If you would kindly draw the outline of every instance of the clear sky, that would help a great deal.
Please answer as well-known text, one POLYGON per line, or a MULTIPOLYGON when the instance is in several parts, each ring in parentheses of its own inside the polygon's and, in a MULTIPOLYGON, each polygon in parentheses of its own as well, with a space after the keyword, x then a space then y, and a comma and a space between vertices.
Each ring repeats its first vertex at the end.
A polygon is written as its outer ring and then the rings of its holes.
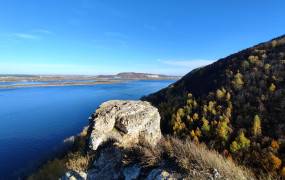
POLYGON ((0 74, 6 73, 29 74, 111 74, 119 72, 128 71, 182 75, 196 67, 204 65, 260 42, 285 34, 285 0, 280 0, 0 0, 0 74))

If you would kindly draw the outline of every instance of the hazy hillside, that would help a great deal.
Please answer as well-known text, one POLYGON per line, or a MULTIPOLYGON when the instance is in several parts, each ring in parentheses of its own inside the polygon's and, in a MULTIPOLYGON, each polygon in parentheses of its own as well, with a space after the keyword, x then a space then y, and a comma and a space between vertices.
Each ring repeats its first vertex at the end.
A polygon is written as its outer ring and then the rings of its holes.
POLYGON ((97 78, 110 79, 110 78, 115 79, 148 79, 152 80, 159 79, 177 79, 180 77, 178 76, 173 76, 157 74, 142 73, 130 72, 123 72, 115 75, 101 75, 97 76, 97 78))
POLYGON ((258 172, 269 173, 272 175, 285 175, 285 150, 284 146, 285 128, 285 42, 285 35, 267 42, 260 44, 224 58, 208 66, 190 72, 181 79, 169 87, 149 96, 144 98, 158 107, 162 117, 162 122, 161 126, 165 133, 171 133, 181 137, 189 137, 198 142, 204 142, 223 153, 226 157, 234 159, 241 163, 253 168, 258 172))

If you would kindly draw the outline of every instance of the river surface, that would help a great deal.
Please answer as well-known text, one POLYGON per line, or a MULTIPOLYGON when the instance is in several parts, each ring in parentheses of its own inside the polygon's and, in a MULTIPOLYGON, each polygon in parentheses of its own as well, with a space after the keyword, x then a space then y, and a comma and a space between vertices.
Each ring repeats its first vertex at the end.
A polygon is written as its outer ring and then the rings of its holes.
POLYGON ((174 82, 173 80, 149 81, 132 81, 114 84, 103 84, 83 86, 40 87, 5 89, 0 89, 0 179, 15 179, 27 171, 27 169, 31 169, 55 152, 65 138, 80 132, 84 126, 88 125, 88 117, 102 102, 113 99, 138 99, 143 96, 157 91, 169 85, 174 82))

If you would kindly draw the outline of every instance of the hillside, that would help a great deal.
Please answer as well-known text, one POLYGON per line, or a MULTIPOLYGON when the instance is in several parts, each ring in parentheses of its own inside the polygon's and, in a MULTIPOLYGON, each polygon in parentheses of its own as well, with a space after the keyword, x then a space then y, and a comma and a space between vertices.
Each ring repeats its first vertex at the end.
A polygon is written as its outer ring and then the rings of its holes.
POLYGON ((100 75, 96 77, 99 79, 132 79, 130 80, 137 79, 144 79, 148 80, 163 79, 177 79, 180 77, 178 76, 173 76, 157 74, 142 73, 130 72, 123 72, 115 75, 100 75))
POLYGON ((170 133, 184 138, 189 137, 195 141, 200 142, 204 142, 211 148, 216 149, 227 157, 235 159, 238 162, 254 169, 258 173, 262 172, 270 174, 273 176, 285 175, 285 150, 284 146, 285 138, 285 67, 285 35, 269 41, 255 46, 221 59, 214 63, 205 67, 193 70, 178 81, 172 85, 158 92, 143 98, 149 101, 158 108, 162 117, 161 126, 164 133, 170 133))

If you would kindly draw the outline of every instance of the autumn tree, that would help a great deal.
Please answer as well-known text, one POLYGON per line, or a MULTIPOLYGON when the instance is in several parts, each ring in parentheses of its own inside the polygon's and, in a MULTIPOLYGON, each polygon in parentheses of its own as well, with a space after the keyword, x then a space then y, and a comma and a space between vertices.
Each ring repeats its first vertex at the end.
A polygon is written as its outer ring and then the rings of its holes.
POLYGON ((270 156, 270 161, 272 170, 276 170, 280 168, 282 163, 281 159, 275 155, 271 153, 270 156))
POLYGON ((278 150, 279 149, 279 145, 278 141, 274 140, 272 140, 271 143, 271 148, 274 150, 278 150))
POLYGON ((234 78, 233 82, 232 82, 235 88, 238 89, 242 88, 244 84, 243 77, 243 75, 238 71, 234 77, 234 78))
POLYGON ((255 115, 253 122, 252 128, 252 132, 253 136, 260 136, 262 132, 261 127, 261 120, 259 116, 257 115, 255 115))
POLYGON ((183 123, 182 119, 185 115, 184 110, 181 108, 179 108, 175 116, 174 114, 172 118, 172 123, 173 131, 175 135, 181 135, 184 130, 185 130, 186 126, 184 122, 183 123))
POLYGON ((272 82, 269 88, 269 91, 272 92, 274 92, 276 89, 276 87, 272 82))
POLYGON ((222 139, 222 141, 227 141, 228 139, 229 134, 231 130, 229 126, 228 127, 228 122, 224 120, 223 120, 218 123, 217 132, 218 137, 222 139))
POLYGON ((243 131, 242 132, 241 130, 239 134, 231 144, 230 147, 230 151, 234 153, 239 151, 239 150, 248 148, 250 145, 250 140, 247 138, 246 137, 243 131))
POLYGON ((206 134, 208 134, 210 130, 210 127, 209 122, 204 116, 202 119, 203 124, 201 130, 206 134))

